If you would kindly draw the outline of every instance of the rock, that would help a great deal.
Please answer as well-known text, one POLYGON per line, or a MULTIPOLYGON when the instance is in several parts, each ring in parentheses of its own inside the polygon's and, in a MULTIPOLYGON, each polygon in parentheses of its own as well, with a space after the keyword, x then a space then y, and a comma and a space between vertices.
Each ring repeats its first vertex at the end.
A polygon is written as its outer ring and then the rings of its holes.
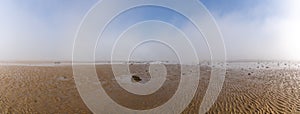
POLYGON ((139 76, 133 75, 132 76, 132 80, 136 81, 137 82, 143 81, 142 80, 139 76))

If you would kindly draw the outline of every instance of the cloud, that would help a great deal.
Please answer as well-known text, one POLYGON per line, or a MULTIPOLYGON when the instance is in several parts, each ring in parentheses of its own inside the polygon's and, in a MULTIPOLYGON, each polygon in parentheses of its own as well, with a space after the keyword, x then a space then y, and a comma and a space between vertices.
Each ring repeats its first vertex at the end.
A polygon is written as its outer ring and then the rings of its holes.
POLYGON ((279 16, 276 18, 272 20, 270 20, 270 24, 273 24, 273 27, 275 24, 275 31, 277 34, 276 36, 280 38, 280 46, 284 47, 285 54, 287 59, 293 59, 300 60, 300 35, 300 31, 299 33, 300 27, 300 21, 299 23, 300 17, 300 6, 299 8, 300 1, 298 0, 287 0, 282 3, 284 8, 285 9, 281 12, 281 16, 279 16))
POLYGON ((277 60, 300 60, 300 54, 292 54, 300 51, 298 44, 292 44, 292 42, 298 42, 299 44, 300 39, 298 29, 299 31, 299 18, 300 12, 298 5, 300 1, 294 0, 288 0, 284 1, 280 0, 276 0, 276 1, 258 2, 250 7, 249 5, 247 9, 238 9, 221 14, 217 11, 213 9, 210 9, 214 16, 223 34, 227 50, 227 54, 229 59, 236 60, 250 59, 277 60), (295 46, 292 50, 291 44, 295 46), (288 44, 285 42, 289 42, 288 44))
MULTIPOLYGON (((300 10, 298 6, 300 4, 298 0, 267 0, 263 1, 259 0, 250 1, 237 1, 225 2, 221 4, 217 1, 204 2, 212 13, 223 34, 227 52, 228 58, 232 60, 247 59, 257 59, 270 60, 268 59, 300 60, 300 31, 300 10)), ((79 0, 69 2, 57 0, 48 0, 41 2, 33 0, 24 2, 4 0, 0 2, 0 60, 71 60, 74 36, 82 18, 89 9, 98 0, 92 0, 87 2, 83 2, 79 0)), ((111 35, 106 38, 101 40, 100 46, 105 46, 97 51, 99 59, 109 59, 108 53, 110 49, 105 47, 110 47, 115 39, 115 35, 111 35)), ((192 38, 191 40, 195 47, 201 59, 209 59, 209 51, 203 39, 199 38, 192 38)), ((184 21, 175 17, 163 17, 171 23, 179 23, 180 28, 193 37, 195 31, 191 24, 184 21), (183 21, 184 25, 178 22, 183 21)), ((163 56, 168 59, 169 55, 164 55, 166 50, 163 46, 160 47, 156 44, 141 46, 144 49, 138 49, 136 54, 144 54, 141 50, 146 50, 150 51, 162 49, 162 51, 158 51, 152 56, 163 56), (158 46, 157 48, 153 48, 153 46, 158 46)), ((162 17, 161 15, 155 15, 157 11, 151 14, 144 14, 139 11, 140 15, 130 15, 128 20, 122 24, 123 27, 138 20, 154 17, 162 17)), ((119 28, 107 34, 116 34, 123 29, 119 28)), ((122 22, 124 20, 118 20, 122 22)))
POLYGON ((72 51, 72 47, 75 33, 80 22, 85 13, 93 3, 93 1, 83 3, 79 1, 75 1, 68 3, 62 2, 55 0, 48 0, 42 2, 33 0, 28 1, 24 2, 20 1, 9 0, 5 0, 0 2, 0 51, 0 60, 47 60, 66 59, 70 60, 72 51))

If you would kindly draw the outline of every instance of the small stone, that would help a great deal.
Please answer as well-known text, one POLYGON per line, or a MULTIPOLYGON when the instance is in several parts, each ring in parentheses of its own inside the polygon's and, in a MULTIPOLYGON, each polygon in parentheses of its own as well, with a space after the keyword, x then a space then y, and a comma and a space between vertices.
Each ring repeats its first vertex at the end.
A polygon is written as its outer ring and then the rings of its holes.
POLYGON ((63 76, 61 76, 57 78, 57 80, 62 81, 67 81, 68 80, 67 77, 63 76))

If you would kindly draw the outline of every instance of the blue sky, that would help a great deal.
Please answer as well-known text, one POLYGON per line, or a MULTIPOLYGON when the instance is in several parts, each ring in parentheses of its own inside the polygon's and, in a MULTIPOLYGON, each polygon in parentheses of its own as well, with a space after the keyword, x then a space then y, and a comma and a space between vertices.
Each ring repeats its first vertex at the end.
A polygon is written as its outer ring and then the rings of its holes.
MULTIPOLYGON (((284 1, 280 0, 200 0, 213 15, 220 29, 223 34, 227 52, 228 59, 236 60, 243 59, 261 59, 300 60, 300 54, 296 54, 300 49, 297 43, 300 42, 300 36, 296 29, 300 28, 299 21, 300 9, 295 5, 300 2, 296 0, 288 0, 284 1)), ((75 34, 78 27, 85 14, 99 0, 63 0, 28 0, 24 1, 16 0, 4 0, 0 2, 0 48, 0 60, 70 60, 72 53, 72 48, 75 34)), ((191 25, 184 17, 171 11, 153 7, 145 7, 129 11, 112 22, 111 29, 115 33, 119 32, 128 26, 140 20, 155 19, 159 19, 170 23, 189 32, 191 25)), ((201 55, 208 55, 207 47, 200 41, 199 42, 200 48, 197 52, 201 55)), ((99 58, 108 59, 107 53, 101 47, 98 52, 99 58)), ((111 37, 107 37, 103 42, 113 42, 111 37)), ((157 57, 162 56, 164 52, 157 52, 157 57)), ((137 54, 146 55, 141 52, 137 52, 137 54)), ((151 48, 151 45, 143 47, 151 48)), ((160 48, 153 48, 154 51, 160 48)))

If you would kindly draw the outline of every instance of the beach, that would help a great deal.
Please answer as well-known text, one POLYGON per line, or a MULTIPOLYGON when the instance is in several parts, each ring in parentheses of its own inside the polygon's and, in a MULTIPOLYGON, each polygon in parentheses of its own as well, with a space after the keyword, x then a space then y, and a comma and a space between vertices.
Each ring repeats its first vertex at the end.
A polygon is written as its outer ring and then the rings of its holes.
MULTIPOLYGON (((256 63, 229 63, 227 69, 224 84, 217 100, 207 113, 300 113, 300 75, 299 64, 289 63, 278 63, 274 62, 256 63)), ((11 65, 5 64, 0 66, 0 113, 92 113, 84 103, 77 90, 73 75, 72 67, 70 64, 62 65, 11 65)), ((141 110, 150 109, 161 105, 172 97, 177 88, 180 78, 180 65, 176 64, 170 64, 166 65, 168 73, 163 89, 159 89, 155 95, 150 95, 145 99, 136 95, 131 95, 123 89, 117 84, 111 69, 111 65, 107 64, 97 64, 96 67, 99 80, 106 93, 110 95, 112 99, 119 103, 137 110, 141 110)), ((209 83, 211 67, 204 65, 200 67, 200 78, 198 87, 195 95, 192 101, 182 113, 198 113, 199 107, 202 101, 209 83)), ((132 81, 140 81, 144 83, 150 80, 148 75, 147 64, 133 64, 130 68, 131 72, 137 75, 132 81)))

